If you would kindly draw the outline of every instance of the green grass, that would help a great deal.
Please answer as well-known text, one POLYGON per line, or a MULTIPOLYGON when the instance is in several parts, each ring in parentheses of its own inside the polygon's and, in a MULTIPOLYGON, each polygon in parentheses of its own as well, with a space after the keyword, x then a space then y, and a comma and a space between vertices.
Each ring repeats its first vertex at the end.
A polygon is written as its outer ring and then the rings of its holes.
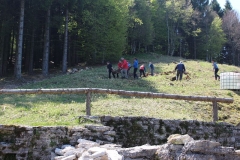
MULTIPOLYGON (((225 90, 220 90, 220 81, 215 81, 211 63, 203 61, 197 61, 175 57, 163 56, 156 54, 142 54, 137 57, 140 63, 145 63, 147 66, 149 61, 154 62, 156 76, 150 76, 136 80, 131 76, 128 80, 124 79, 108 79, 108 74, 106 69, 106 65, 90 67, 90 69, 81 71, 74 74, 66 75, 59 75, 45 80, 22 86, 21 88, 31 89, 42 88, 102 88, 122 90, 137 91, 153 92, 173 94, 188 95, 213 96, 225 98, 233 98, 235 103, 229 104, 219 103, 219 121, 222 121, 233 124, 237 124, 240 120, 239 91, 225 90), (188 81, 183 78, 183 82, 170 81, 170 78, 174 77, 176 73, 168 75, 160 74, 164 72, 173 71, 176 65, 180 60, 183 60, 187 70, 190 74, 191 79, 188 81)), ((78 117, 86 114, 85 94, 73 94, 70 95, 0 95, 0 123, 6 125, 15 124, 13 125, 48 126, 64 125, 71 126, 81 125, 78 121, 78 117)), ((212 103, 206 102, 189 101, 181 100, 159 99, 141 98, 102 94, 93 94, 91 111, 92 115, 97 116, 107 115, 114 116, 142 116, 166 119, 194 120, 207 121, 212 121, 212 103)), ((218 64, 220 69, 219 73, 230 71, 236 71, 240 68, 233 66, 218 64)), ((127 56, 126 59, 133 63, 134 56, 127 56)), ((116 68, 117 64, 112 65, 116 68)), ((132 75, 133 70, 129 71, 132 75)))

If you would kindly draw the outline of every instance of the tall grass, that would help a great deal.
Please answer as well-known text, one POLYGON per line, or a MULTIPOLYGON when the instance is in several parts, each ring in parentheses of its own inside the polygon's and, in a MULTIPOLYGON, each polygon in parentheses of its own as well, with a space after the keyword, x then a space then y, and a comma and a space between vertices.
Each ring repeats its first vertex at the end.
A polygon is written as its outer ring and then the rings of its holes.
MULTIPOLYGON (((239 91, 225 90, 220 90, 220 81, 215 81, 211 63, 203 61, 190 60, 177 57, 163 56, 156 54, 142 54, 137 57, 140 63, 148 66, 149 61, 154 63, 156 76, 150 76, 134 80, 132 74, 133 70, 130 70, 130 75, 129 79, 113 78, 108 80, 108 75, 106 65, 89 67, 90 69, 85 69, 74 74, 59 75, 52 78, 21 86, 21 88, 33 89, 36 88, 102 88, 122 90, 140 91, 187 95, 192 95, 213 96, 227 98, 229 97, 234 99, 234 104, 219 104, 219 121, 222 121, 233 124, 237 124, 240 118, 239 91), (190 74, 191 79, 186 81, 184 76, 182 82, 169 80, 176 75, 174 73, 167 75, 163 74, 164 72, 173 71, 176 65, 181 60, 184 62, 186 69, 190 74)), ((85 95, 77 94, 69 95, 0 95, 0 124, 6 124, 40 126, 43 125, 48 126, 65 125, 72 126, 81 125, 78 121, 78 116, 85 115, 86 113, 85 95)), ((212 103, 206 102, 187 101, 181 100, 157 99, 130 97, 114 95, 97 94, 93 94, 92 99, 92 115, 99 116, 103 115, 120 116, 142 116, 166 119, 196 120, 205 121, 212 121, 212 103)), ((233 71, 239 71, 238 67, 223 64, 219 64, 220 72, 233 71)), ((126 59, 133 63, 134 56, 127 56, 126 59)), ((113 65, 116 69, 117 64, 113 63, 113 65)))

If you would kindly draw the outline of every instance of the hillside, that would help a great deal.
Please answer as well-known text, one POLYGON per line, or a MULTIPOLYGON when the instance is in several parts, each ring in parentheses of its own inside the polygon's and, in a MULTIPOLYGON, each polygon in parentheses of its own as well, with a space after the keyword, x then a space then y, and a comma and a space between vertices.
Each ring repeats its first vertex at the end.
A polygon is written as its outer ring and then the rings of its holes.
MULTIPOLYGON (((34 82, 23 85, 17 88, 25 88, 29 89, 38 88, 105 88, 121 90, 140 91, 166 93, 172 94, 189 95, 214 96, 225 98, 234 98, 234 104, 219 104, 219 121, 222 121, 233 124, 238 124, 240 121, 240 110, 239 101, 240 103, 239 91, 225 90, 220 90, 220 81, 215 81, 211 63, 203 61, 197 61, 176 57, 162 56, 155 54, 143 54, 138 56, 139 63, 144 63, 147 65, 150 60, 155 66, 155 76, 150 76, 135 80, 132 76, 128 79, 108 79, 108 74, 106 69, 106 65, 98 66, 88 66, 89 69, 85 69, 75 73, 63 75, 59 74, 47 79, 40 80, 39 78, 35 78, 34 82), (184 63, 187 71, 190 75, 191 80, 186 80, 184 75, 182 82, 169 80, 176 75, 174 73, 167 74, 163 72, 173 71, 176 65, 181 59, 184 63)), ((15 95, 11 96, 7 95, 0 95, 1 100, 0 105, 0 120, 1 124, 29 125, 33 126, 44 125, 67 125, 72 126, 79 125, 78 120, 78 116, 85 115, 85 95, 15 95)), ((92 98, 92 115, 131 116, 142 116, 166 119, 176 119, 191 120, 212 121, 212 103, 191 101, 159 99, 137 98, 132 98, 124 96, 110 95, 104 95, 94 94, 92 98)), ((222 64, 218 64, 220 69, 219 73, 231 71, 239 71, 238 67, 222 64)), ((126 59, 133 63, 134 56, 127 56, 126 59)), ((112 64, 116 68, 117 64, 112 64)), ((130 71, 131 75, 133 70, 130 71)))

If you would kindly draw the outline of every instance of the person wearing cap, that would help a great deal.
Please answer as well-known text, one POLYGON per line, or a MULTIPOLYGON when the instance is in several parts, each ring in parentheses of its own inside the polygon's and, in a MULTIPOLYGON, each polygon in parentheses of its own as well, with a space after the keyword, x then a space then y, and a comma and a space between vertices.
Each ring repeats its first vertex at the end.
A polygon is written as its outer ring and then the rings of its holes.
POLYGON ((176 80, 178 81, 179 79, 181 81, 182 80, 182 76, 183 74, 186 70, 184 64, 183 65, 182 61, 180 61, 175 68, 175 72, 177 70, 176 80))

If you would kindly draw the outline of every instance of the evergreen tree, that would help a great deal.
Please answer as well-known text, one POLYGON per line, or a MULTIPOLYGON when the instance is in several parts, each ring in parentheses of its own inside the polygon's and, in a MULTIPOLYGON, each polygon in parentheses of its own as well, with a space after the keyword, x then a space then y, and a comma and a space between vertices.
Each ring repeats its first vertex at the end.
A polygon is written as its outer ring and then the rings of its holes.
POLYGON ((224 7, 224 12, 229 11, 227 10, 232 10, 232 6, 229 0, 226 0, 226 2, 224 6, 225 8, 224 7))
POLYGON ((215 17, 211 25, 209 33, 208 38, 209 39, 207 44, 206 44, 208 47, 210 55, 210 60, 218 58, 221 51, 223 47, 223 45, 226 41, 226 36, 222 28, 222 21, 219 17, 215 17))
POLYGON ((235 11, 231 10, 227 10, 225 14, 224 13, 223 22, 223 29, 225 33, 227 38, 227 42, 226 46, 229 46, 231 50, 229 51, 232 56, 232 61, 234 65, 239 65, 240 63, 239 52, 237 55, 237 51, 240 51, 240 31, 239 33, 240 27, 240 22, 238 16, 238 15, 235 11))
POLYGON ((216 1, 218 0, 212 0, 211 5, 212 9, 220 16, 218 17, 222 17, 224 12, 223 13, 223 9, 219 6, 221 5, 216 1))
POLYGON ((126 46, 127 21, 127 1, 120 2, 112 0, 99 0, 97 1, 93 0, 89 0, 84 3, 83 10, 82 23, 85 25, 82 29, 81 36, 82 50, 81 57, 90 63, 105 63, 106 60, 116 60, 120 58, 126 46))

